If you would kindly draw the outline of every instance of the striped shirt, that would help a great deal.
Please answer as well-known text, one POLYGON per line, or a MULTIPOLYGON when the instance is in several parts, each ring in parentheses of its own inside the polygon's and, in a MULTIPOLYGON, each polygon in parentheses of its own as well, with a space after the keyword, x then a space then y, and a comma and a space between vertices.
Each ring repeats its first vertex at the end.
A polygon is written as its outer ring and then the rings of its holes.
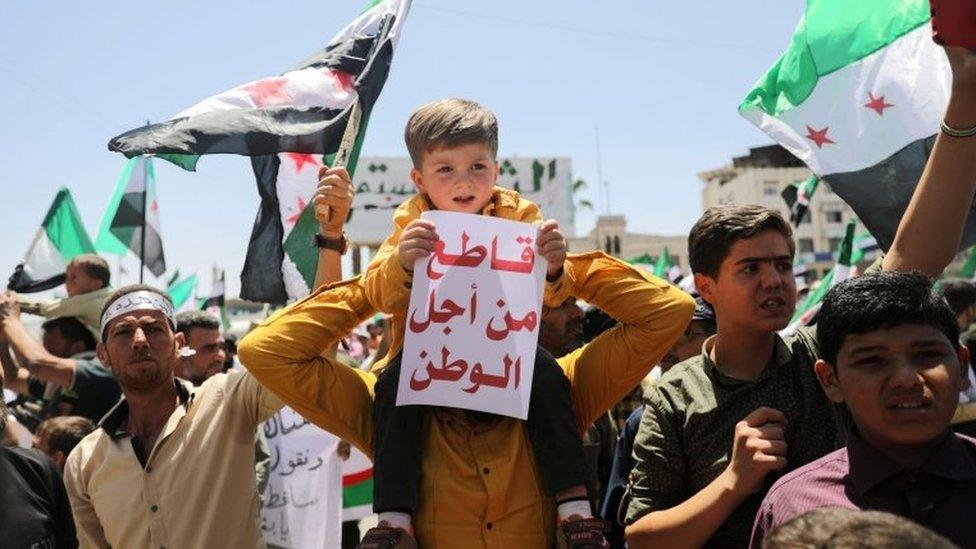
POLYGON ((946 537, 961 547, 976 547, 976 522, 971 518, 976 505, 976 439, 953 433, 947 435, 929 460, 917 470, 904 470, 884 454, 867 443, 854 432, 848 439, 849 445, 784 476, 772 486, 761 505, 753 527, 751 547, 761 547, 763 538, 774 528, 808 511, 823 507, 836 507, 858 510, 862 509, 889 512, 912 520, 946 537))

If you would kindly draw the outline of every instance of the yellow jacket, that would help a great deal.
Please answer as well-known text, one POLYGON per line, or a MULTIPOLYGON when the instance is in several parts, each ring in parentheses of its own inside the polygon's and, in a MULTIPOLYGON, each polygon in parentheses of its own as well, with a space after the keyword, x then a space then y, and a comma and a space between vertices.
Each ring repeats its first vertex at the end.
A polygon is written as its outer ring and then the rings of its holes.
MULTIPOLYGON (((396 208, 393 218, 394 229, 381 246, 363 276, 366 297, 371 306, 380 311, 393 315, 390 324, 390 333, 383 336, 391 338, 388 352, 373 364, 373 371, 380 371, 402 348, 413 273, 405 270, 399 260, 397 247, 404 229, 412 221, 419 218, 423 212, 433 209, 426 195, 418 194, 396 208)), ((542 222, 542 217, 538 205, 520 197, 518 192, 496 186, 493 190, 492 199, 482 211, 482 215, 529 223, 542 222)), ((546 283, 546 295, 545 304, 551 306, 552 285, 560 282, 546 283)))
MULTIPOLYGON (((473 423, 462 411, 433 407, 423 450, 424 455, 419 508, 413 522, 421 547, 447 548, 551 548, 554 539, 556 519, 552 500, 543 490, 523 422, 500 415, 486 423, 473 423)), ((257 379, 305 418, 348 441, 372 457, 372 404, 375 375, 319 356, 322 351, 373 313, 360 280, 354 279, 325 287, 271 317, 240 341, 240 360, 257 379)), ((692 298, 679 289, 600 252, 570 255, 554 299, 580 298, 601 308, 622 323, 583 347, 557 360, 569 379, 578 426, 581 432, 640 382, 686 328, 695 307, 692 298)))

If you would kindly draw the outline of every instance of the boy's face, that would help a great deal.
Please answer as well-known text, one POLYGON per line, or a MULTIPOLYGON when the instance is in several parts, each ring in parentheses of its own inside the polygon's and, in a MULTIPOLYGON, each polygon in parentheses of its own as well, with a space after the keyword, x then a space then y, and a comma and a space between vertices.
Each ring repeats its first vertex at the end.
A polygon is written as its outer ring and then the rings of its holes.
POLYGON ((792 256, 787 238, 776 230, 767 230, 747 239, 741 239, 734 242, 727 256, 720 266, 718 277, 714 279, 701 273, 695 273, 695 284, 701 296, 714 308, 720 331, 733 325, 755 332, 774 332, 786 327, 794 311, 796 299, 795 282, 792 271, 792 256))
POLYGON ((66 279, 65 283, 67 294, 73 296, 91 292, 99 289, 103 286, 99 280, 88 275, 82 266, 74 264, 69 264, 66 268, 66 279))
POLYGON ((831 401, 846 403, 863 438, 879 449, 923 445, 939 438, 949 428, 963 383, 962 365, 968 364, 968 350, 952 344, 942 332, 933 326, 909 324, 846 336, 833 366, 820 359, 815 366, 817 377, 831 401))
POLYGON ((491 199, 492 191, 499 174, 499 167, 487 145, 480 143, 471 143, 452 147, 438 147, 424 154, 419 169, 415 168, 411 170, 411 177, 419 192, 426 194, 437 210, 479 214, 491 199))

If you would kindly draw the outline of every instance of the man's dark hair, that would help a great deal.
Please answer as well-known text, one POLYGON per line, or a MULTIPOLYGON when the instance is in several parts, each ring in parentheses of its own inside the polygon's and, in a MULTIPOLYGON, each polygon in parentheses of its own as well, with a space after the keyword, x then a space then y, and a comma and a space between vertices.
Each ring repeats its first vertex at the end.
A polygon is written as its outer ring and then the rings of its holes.
POLYGON ((762 545, 763 549, 856 549, 873 548, 914 549, 949 549, 957 547, 940 535, 919 525, 908 519, 886 512, 853 510, 834 507, 826 507, 812 510, 798 516, 772 530, 764 539, 762 545))
POLYGON ((700 273, 716 279, 722 263, 728 256, 735 241, 750 238, 766 231, 773 230, 783 235, 788 242, 791 257, 795 252, 795 244, 792 237, 792 229, 779 212, 759 205, 728 205, 708 208, 691 229, 689 236, 689 260, 692 273, 700 273))
POLYGON ((111 274, 109 266, 106 260, 96 254, 81 254, 71 259, 70 264, 78 266, 84 271, 86 275, 100 281, 103 289, 110 284, 111 274))
POLYGON ((220 329, 221 325, 219 320, 211 314, 205 311, 195 311, 186 311, 176 314, 176 320, 177 324, 176 331, 184 334, 184 337, 188 337, 190 331, 194 328, 200 328, 208 330, 220 329))
POLYGON ((969 281, 958 278, 940 280, 936 285, 936 289, 944 298, 954 313, 958 315, 976 304, 976 285, 969 281))
POLYGON ((890 328, 909 324, 930 326, 942 332, 954 347, 959 343, 959 331, 955 316, 943 298, 933 291, 932 280, 920 272, 881 271, 868 273, 842 282, 830 290, 824 300, 818 316, 817 337, 822 358, 828 363, 836 365, 837 356, 846 336, 850 334, 862 334, 885 328, 890 328))
MULTIPOLYGON (((117 289, 107 297, 101 310, 100 317, 104 315, 109 306, 113 304, 118 298, 131 293, 139 291, 149 291, 157 294, 161 296, 172 305, 172 300, 166 292, 152 286, 144 284, 131 284, 117 289)), ((106 343, 106 334, 104 331, 101 335, 102 342, 106 343)))
POLYGON ((82 439, 94 430, 95 426, 88 418, 77 416, 57 416, 44 421, 37 427, 37 432, 47 439, 48 451, 52 454, 60 449, 66 457, 82 439))
POLYGON ((86 351, 91 351, 95 349, 96 345, 96 339, 90 330, 80 321, 74 317, 58 317, 45 321, 42 326, 43 331, 57 330, 69 343, 80 342, 83 344, 86 351))

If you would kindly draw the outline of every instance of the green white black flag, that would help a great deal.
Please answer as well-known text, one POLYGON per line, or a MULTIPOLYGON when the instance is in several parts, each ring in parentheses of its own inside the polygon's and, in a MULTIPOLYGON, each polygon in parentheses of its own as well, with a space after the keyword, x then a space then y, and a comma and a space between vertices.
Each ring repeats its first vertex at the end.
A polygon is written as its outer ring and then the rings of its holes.
POLYGON ((131 250, 156 277, 161 276, 166 269, 161 237, 159 216, 153 165, 150 158, 141 156, 131 159, 127 162, 102 221, 101 228, 95 244, 96 249, 102 252, 122 255, 131 250))

